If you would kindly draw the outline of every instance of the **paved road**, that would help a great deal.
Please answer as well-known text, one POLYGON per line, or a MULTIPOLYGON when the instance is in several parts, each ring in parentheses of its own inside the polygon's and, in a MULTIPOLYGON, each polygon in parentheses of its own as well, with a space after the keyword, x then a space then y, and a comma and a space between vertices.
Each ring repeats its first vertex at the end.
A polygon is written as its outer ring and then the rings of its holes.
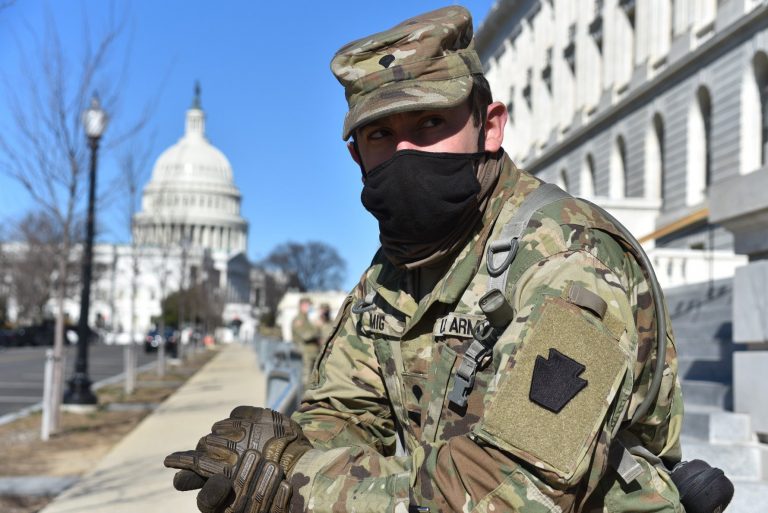
MULTIPOLYGON (((23 347, 0 350, 0 416, 17 411, 42 400, 45 347, 23 347)), ((89 347, 89 375, 93 383, 123 372, 123 346, 111 346, 96 344, 89 347)), ((76 357, 76 346, 67 346, 66 351, 66 378, 72 374, 76 357)), ((157 358, 155 353, 146 355, 141 345, 137 349, 139 367, 157 358)))

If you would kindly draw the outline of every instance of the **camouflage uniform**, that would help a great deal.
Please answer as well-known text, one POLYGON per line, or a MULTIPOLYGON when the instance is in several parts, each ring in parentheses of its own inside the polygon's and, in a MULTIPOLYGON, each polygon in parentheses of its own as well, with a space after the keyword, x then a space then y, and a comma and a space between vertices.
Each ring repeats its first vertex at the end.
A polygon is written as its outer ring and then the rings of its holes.
MULTIPOLYGON (((684 511, 670 477, 655 466, 658 456, 672 463, 679 461, 682 402, 672 332, 668 329, 661 387, 648 412, 634 425, 627 424, 649 389, 655 363, 656 318, 646 274, 613 224, 587 202, 569 197, 547 205, 533 216, 519 239, 519 248, 510 268, 504 294, 514 310, 514 317, 478 368, 465 408, 448 401, 459 367, 473 339, 472 330, 485 316, 477 304, 490 283, 484 255, 521 204, 542 182, 516 168, 505 153, 497 156, 501 172, 480 224, 438 278, 431 281, 424 269, 406 270, 394 267, 380 251, 340 310, 330 339, 324 343, 301 407, 293 416, 315 447, 300 459, 289 476, 294 492, 291 511, 425 511, 552 512, 577 511, 684 511), (643 446, 630 457, 642 472, 626 484, 611 464, 620 438, 643 446), (559 396, 555 376, 544 372, 550 365, 581 380, 558 410, 546 406, 548 397, 559 396)), ((433 62, 410 62, 418 51, 433 51, 448 38, 471 50, 471 21, 465 9, 452 6, 341 48, 332 67, 346 88, 351 110, 345 122, 344 135, 373 118, 399 110, 398 98, 424 94, 424 107, 449 106, 466 99, 468 92, 449 88, 443 81, 472 83, 467 76, 480 67, 473 51, 448 53, 458 59, 445 70, 433 62), (410 79, 432 73, 431 92, 409 88, 410 79), (388 91, 389 97, 355 98, 376 89, 388 91)))
POLYGON ((319 341, 320 333, 318 327, 313 324, 308 318, 307 314, 300 312, 292 321, 292 341, 301 348, 303 369, 302 374, 303 381, 305 388, 309 381, 313 365, 319 353, 319 341))
POLYGON ((320 307, 320 314, 318 326, 319 334, 319 339, 321 344, 328 340, 332 333, 334 326, 332 322, 333 318, 330 312, 330 306, 324 303, 320 307))

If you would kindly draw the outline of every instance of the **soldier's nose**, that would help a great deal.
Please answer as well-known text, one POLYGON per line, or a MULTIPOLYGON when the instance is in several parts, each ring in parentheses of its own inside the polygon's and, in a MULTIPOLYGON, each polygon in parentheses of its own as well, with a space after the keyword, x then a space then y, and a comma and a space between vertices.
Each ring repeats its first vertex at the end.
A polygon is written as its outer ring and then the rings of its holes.
POLYGON ((418 149, 417 145, 416 145, 412 142, 409 140, 404 139, 397 142, 397 151, 414 149, 418 149))

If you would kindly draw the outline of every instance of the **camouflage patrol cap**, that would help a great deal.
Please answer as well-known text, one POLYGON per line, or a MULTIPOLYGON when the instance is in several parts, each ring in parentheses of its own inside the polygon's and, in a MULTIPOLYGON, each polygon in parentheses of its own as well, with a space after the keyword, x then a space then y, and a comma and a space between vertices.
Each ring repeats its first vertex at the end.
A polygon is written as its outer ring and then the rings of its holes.
POLYGON ((452 107, 461 104, 469 95, 472 88, 472 74, 482 74, 482 64, 474 48, 471 14, 462 6, 449 6, 411 18, 388 30, 351 42, 338 50, 331 62, 331 70, 344 87, 349 109, 344 121, 343 140, 347 140, 355 129, 377 118, 405 111, 452 107))

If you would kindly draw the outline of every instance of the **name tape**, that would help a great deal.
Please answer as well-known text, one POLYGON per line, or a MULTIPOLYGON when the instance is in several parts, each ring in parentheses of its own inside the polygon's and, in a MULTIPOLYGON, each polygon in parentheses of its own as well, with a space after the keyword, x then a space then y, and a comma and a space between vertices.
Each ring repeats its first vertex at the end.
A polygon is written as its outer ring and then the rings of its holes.
POLYGON ((485 318, 478 315, 451 313, 446 316, 438 319, 434 326, 433 333, 434 337, 451 336, 462 338, 471 338, 473 335, 473 331, 477 325, 485 318))
POLYGON ((372 311, 364 312, 361 318, 361 326, 368 332, 393 337, 399 337, 403 333, 405 325, 404 323, 378 309, 372 311))

